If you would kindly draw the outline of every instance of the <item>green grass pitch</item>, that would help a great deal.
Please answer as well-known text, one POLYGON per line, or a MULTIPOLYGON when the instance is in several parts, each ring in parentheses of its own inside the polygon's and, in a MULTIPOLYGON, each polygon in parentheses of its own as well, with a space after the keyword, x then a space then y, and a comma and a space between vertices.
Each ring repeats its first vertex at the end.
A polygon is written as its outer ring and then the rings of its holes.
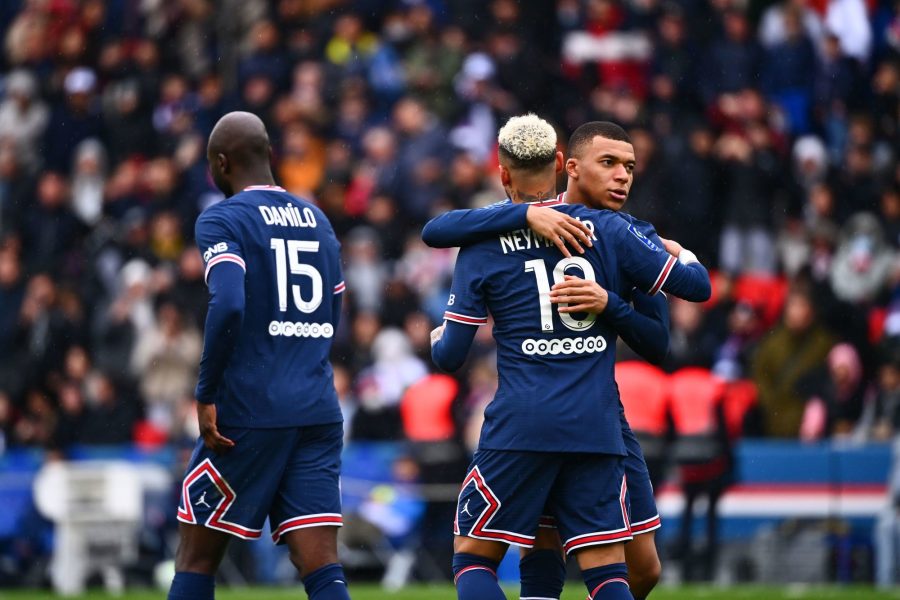
MULTIPOLYGON (((879 592, 870 587, 820 587, 800 586, 774 587, 746 586, 726 588, 691 586, 687 587, 659 587, 651 596, 652 600, 871 600, 900 600, 900 588, 890 592, 879 592)), ((352 600, 456 600, 455 590, 450 585, 410 587, 398 592, 388 592, 372 585, 351 585, 352 600)), ((306 596, 299 585, 294 588, 220 588, 217 593, 217 600, 305 600, 306 596)), ((130 591, 122 596, 115 597, 100 591, 78 597, 78 600, 96 600, 118 598, 122 600, 160 600, 165 598, 165 593, 156 591, 130 591)), ((56 597, 48 591, 14 591, 0 590, 0 600, 49 600, 56 597)), ((562 600, 584 600, 586 595, 583 587, 573 580, 567 584, 562 600)), ((518 599, 516 589, 509 589, 507 595, 510 600, 518 599)))

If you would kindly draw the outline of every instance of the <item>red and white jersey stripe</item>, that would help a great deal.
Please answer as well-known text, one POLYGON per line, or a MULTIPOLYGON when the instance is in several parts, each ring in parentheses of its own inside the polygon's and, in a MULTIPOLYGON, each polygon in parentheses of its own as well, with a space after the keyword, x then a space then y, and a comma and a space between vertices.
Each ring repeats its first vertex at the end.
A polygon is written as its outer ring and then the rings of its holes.
POLYGON ((212 267, 223 262, 231 262, 237 264, 246 272, 246 265, 244 260, 236 254, 230 253, 224 253, 211 258, 207 264, 204 275, 204 280, 207 281, 209 273, 212 267))
POLYGON ((654 295, 661 290, 677 261, 676 257, 670 255, 653 285, 648 292, 648 295, 654 295))
POLYGON ((341 281, 340 283, 334 286, 334 294, 339 294, 345 291, 346 289, 346 285, 344 281, 341 281))
POLYGON ((488 324, 488 316, 479 317, 475 317, 449 311, 445 311, 444 318, 446 320, 458 322, 463 324, 479 326, 488 324))

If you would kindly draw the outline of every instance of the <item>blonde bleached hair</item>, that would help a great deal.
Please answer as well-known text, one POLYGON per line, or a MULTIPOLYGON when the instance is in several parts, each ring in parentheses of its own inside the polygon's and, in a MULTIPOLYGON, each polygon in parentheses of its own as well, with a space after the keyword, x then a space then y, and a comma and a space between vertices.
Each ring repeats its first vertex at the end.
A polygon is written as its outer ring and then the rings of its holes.
POLYGON ((553 127, 545 120, 532 113, 510 118, 498 133, 499 155, 508 161, 511 167, 521 169, 544 167, 555 160, 557 149, 557 135, 553 127))

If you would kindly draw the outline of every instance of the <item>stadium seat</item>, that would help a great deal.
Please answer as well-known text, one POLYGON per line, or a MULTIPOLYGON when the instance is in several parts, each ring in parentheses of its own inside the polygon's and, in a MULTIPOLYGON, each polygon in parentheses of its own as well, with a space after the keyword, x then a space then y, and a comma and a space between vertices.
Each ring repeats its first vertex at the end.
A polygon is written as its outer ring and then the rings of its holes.
POLYGON ((671 374, 669 378, 670 410, 676 434, 675 457, 679 463, 702 463, 710 461, 721 455, 720 422, 720 412, 725 390, 725 382, 704 368, 688 367, 671 374))
POLYGON ((452 376, 441 374, 432 374, 410 386, 403 395, 400 407, 404 430, 406 437, 413 442, 430 442, 447 440, 453 437, 455 430, 451 406, 458 393, 459 385, 452 376))
POLYGON ((664 436, 667 426, 666 416, 667 404, 667 375, 659 368, 641 361, 624 361, 616 364, 615 376, 621 398, 629 424, 635 432, 655 436, 664 436))
POLYGON ((729 383, 725 386, 723 402, 724 415, 729 437, 733 441, 743 436, 744 422, 747 412, 757 403, 757 387, 751 380, 737 380, 729 383))
POLYGON ((787 282, 784 278, 765 275, 748 274, 742 276, 735 281, 734 295, 736 301, 743 301, 757 308, 765 326, 772 326, 780 317, 787 293, 787 282))

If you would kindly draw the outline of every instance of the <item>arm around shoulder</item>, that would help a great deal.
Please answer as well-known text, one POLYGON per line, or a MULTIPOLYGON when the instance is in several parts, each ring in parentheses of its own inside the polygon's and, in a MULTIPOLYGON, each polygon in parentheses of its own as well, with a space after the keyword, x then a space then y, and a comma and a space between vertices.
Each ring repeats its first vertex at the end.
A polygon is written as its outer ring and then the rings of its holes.
POLYGON ((528 206, 524 204, 509 204, 473 209, 461 209, 448 212, 431 219, 422 229, 422 239, 429 247, 446 248, 469 245, 485 239, 493 235, 497 235, 525 227, 528 206))

